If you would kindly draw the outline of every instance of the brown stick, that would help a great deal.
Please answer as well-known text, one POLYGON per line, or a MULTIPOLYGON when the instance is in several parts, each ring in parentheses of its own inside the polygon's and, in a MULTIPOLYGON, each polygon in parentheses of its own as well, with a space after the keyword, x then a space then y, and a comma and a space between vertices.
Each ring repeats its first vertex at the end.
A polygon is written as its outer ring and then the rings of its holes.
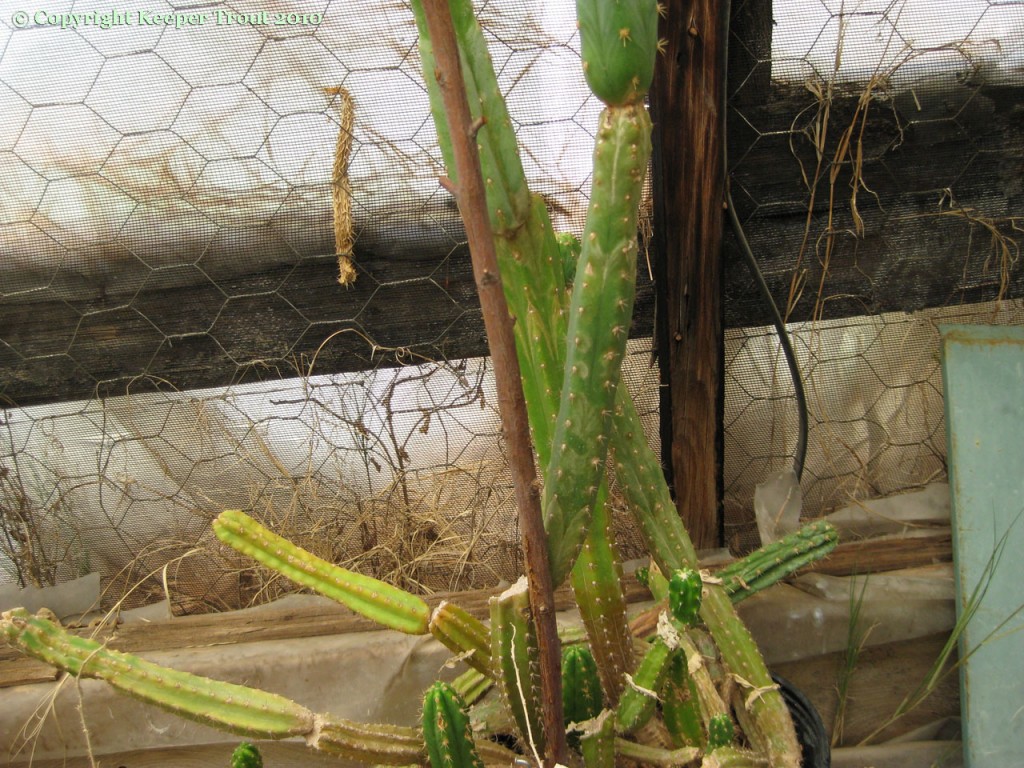
POLYGON ((465 91, 457 44, 447 0, 423 0, 423 7, 432 40, 437 70, 435 74, 442 93, 450 131, 459 188, 455 192, 470 248, 474 272, 495 373, 498 401, 519 512, 530 601, 538 635, 540 678, 546 746, 545 765, 551 768, 556 763, 568 764, 568 748, 564 729, 560 664, 560 644, 557 634, 554 597, 535 466, 512 326, 502 286, 485 199, 485 191, 475 137, 480 126, 473 123, 465 91))

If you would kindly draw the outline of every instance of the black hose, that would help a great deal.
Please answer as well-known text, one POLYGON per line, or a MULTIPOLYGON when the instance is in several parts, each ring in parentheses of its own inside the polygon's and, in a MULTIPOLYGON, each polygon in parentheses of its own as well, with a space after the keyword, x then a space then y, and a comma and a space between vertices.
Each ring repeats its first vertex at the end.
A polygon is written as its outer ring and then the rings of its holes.
POLYGON ((793 384, 798 413, 798 432, 793 461, 797 482, 801 480, 806 457, 808 432, 808 414, 806 397, 799 365, 794 352, 789 334, 777 305, 766 282, 740 222, 730 190, 727 145, 728 44, 730 31, 731 5, 730 0, 725 0, 723 11, 725 15, 723 26, 722 59, 721 63, 723 78, 721 104, 721 134, 723 171, 726 176, 725 190, 726 204, 730 222, 745 260, 754 278, 760 293, 771 311, 773 321, 793 384))

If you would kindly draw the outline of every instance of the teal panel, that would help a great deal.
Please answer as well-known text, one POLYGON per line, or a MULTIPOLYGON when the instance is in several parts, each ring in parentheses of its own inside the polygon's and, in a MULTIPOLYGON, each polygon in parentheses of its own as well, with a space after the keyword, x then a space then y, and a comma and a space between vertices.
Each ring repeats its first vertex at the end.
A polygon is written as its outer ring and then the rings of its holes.
POLYGON ((953 533, 959 611, 962 616, 971 594, 988 584, 979 609, 969 621, 961 640, 961 693, 965 768, 1024 766, 1024 631, 1024 612, 1014 614, 1024 603, 1024 327, 942 326, 941 331, 953 533), (1002 541, 1001 558, 992 557, 1002 541))

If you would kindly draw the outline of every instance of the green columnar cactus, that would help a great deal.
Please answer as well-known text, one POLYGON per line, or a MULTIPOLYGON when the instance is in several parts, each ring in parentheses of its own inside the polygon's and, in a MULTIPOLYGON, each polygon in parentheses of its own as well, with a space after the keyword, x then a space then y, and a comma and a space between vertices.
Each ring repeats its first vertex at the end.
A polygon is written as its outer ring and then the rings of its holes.
POLYGON ((618 0, 614 2, 603 0, 577 0, 578 22, 581 34, 581 51, 584 75, 593 93, 609 106, 619 106, 641 102, 649 89, 653 76, 658 39, 658 5, 656 0, 618 0))
POLYGON ((615 719, 612 710, 605 710, 593 719, 578 724, 580 731, 580 750, 586 768, 614 768, 616 761, 615 719))
POLYGON ((231 756, 231 768, 263 768, 263 762, 261 754, 257 746, 248 742, 242 742, 236 747, 231 756))
POLYGON ((822 519, 808 524, 796 531, 730 564, 716 574, 734 603, 776 583, 795 571, 828 555, 838 543, 838 532, 832 524, 822 519))
POLYGON ((676 747, 698 747, 704 744, 704 729, 698 695, 694 681, 688 670, 685 655, 677 653, 671 659, 663 691, 662 716, 673 742, 676 747))
POLYGON ((229 510, 221 513, 214 521, 213 528, 219 539, 235 549, 286 576, 293 581, 316 591, 387 627, 411 634, 426 634, 429 630, 430 609, 423 600, 405 591, 381 581, 340 567, 318 558, 270 531, 239 510, 229 510))
MULTIPOLYGON (((532 433, 545 474, 544 509, 552 565, 559 582, 569 573, 610 709, 588 722, 579 745, 587 766, 613 766, 616 756, 649 765, 680 765, 700 759, 700 748, 718 742, 730 711, 716 685, 726 679, 740 686, 736 711, 755 753, 724 745, 704 756, 705 764, 795 766, 800 758, 789 717, 754 644, 730 605, 834 547, 834 532, 823 526, 772 546, 727 569, 721 584, 705 579, 700 615, 714 640, 727 673, 716 676, 706 667, 702 630, 683 625, 693 620, 694 576, 682 580, 691 591, 673 607, 687 620, 674 627, 666 620, 638 667, 626 624, 619 565, 608 520, 605 457, 609 453, 619 482, 661 574, 697 567, 696 557, 628 392, 620 384, 619 368, 630 320, 636 264, 636 211, 650 148, 650 119, 642 102, 653 72, 657 25, 655 0, 578 0, 585 75, 593 90, 607 105, 599 121, 591 201, 583 241, 555 237, 543 200, 528 190, 512 129, 471 0, 449 0, 464 66, 487 189, 486 200, 515 333, 532 433), (644 740, 666 727, 678 748, 672 751, 644 740), (655 721, 655 695, 663 698, 663 720, 655 721)), ((544 747, 534 663, 535 645, 524 584, 491 601, 491 629, 452 604, 443 604, 431 614, 424 601, 381 582, 328 564, 281 539, 240 512, 228 511, 213 524, 219 539, 301 584, 331 597, 384 626, 414 634, 431 633, 471 666, 456 682, 466 699, 477 700, 496 678, 510 714, 490 716, 486 699, 473 709, 479 725, 505 728, 516 722, 523 743, 539 763, 544 747)), ((313 713, 281 697, 167 670, 81 640, 23 612, 5 614, 0 627, 10 643, 71 673, 102 678, 131 695, 239 734, 263 738, 305 737, 310 745, 357 761, 403 765, 426 760, 424 737, 417 729, 358 723, 313 713)), ((421 53, 442 149, 449 161, 451 149, 421 7, 412 0, 421 32, 421 53)), ((446 689, 432 700, 438 742, 450 740, 458 719, 446 689)), ((483 762, 510 765, 512 753, 482 738, 475 747, 483 762)), ((651 589, 670 594, 653 572, 651 589)))
POLYGON ((576 559, 592 515, 598 489, 604 475, 608 435, 632 313, 636 271, 638 208, 650 153, 651 120, 643 104, 605 110, 601 115, 594 154, 593 184, 581 254, 570 305, 564 378, 551 453, 544 476, 543 507, 553 579, 556 584, 564 579, 576 559))
POLYGON ((677 647, 676 639, 671 635, 660 633, 653 640, 621 697, 615 712, 616 730, 621 734, 630 734, 645 724, 653 715, 661 688, 668 670, 671 658, 677 647))
POLYGON ((712 752, 720 748, 730 746, 733 742, 735 738, 735 730, 733 722, 729 715, 724 713, 720 713, 713 716, 710 720, 708 726, 708 751, 712 752))
POLYGON ((439 681, 429 688, 425 695, 422 713, 422 727, 431 768, 483 768, 483 764, 475 748, 465 703, 452 687, 439 681))
POLYGON ((563 708, 566 725, 582 722, 596 717, 602 711, 603 697, 597 664, 589 648, 584 645, 565 645, 562 654, 562 674, 563 708))
POLYGON ((697 620, 702 599, 703 582, 700 574, 694 569, 687 568, 678 570, 670 577, 668 584, 668 603, 671 616, 683 626, 692 626, 697 620))
POLYGON ((278 739, 307 734, 314 729, 314 713, 282 696, 161 667, 132 655, 108 650, 96 641, 71 635, 52 622, 19 608, 3 613, 0 626, 8 642, 37 658, 74 675, 101 679, 125 693, 204 724, 224 728, 239 735, 255 738, 278 739))
POLYGON ((571 584, 599 671, 608 706, 613 707, 617 704, 625 683, 625 676, 633 672, 636 663, 632 637, 628 629, 625 598, 622 587, 622 573, 614 543, 607 498, 607 480, 602 478, 590 529, 576 563, 571 572, 571 584))
MULTIPOLYGON (((384 724, 359 723, 327 714, 317 714, 282 696, 235 684, 215 680, 160 666, 129 654, 109 650, 96 641, 75 636, 48 620, 19 608, 4 612, 0 617, 0 631, 8 643, 24 652, 72 675, 101 679, 122 692, 183 717, 242 736, 265 739, 304 738, 310 747, 368 764, 406 765, 421 763, 427 754, 420 729, 384 724)), ((515 756, 510 751, 486 739, 476 746, 485 762, 509 765, 515 756)))
POLYGON ((434 637, 455 653, 461 656, 470 666, 486 675, 494 675, 491 660, 491 643, 489 631, 482 622, 458 606, 447 601, 442 601, 432 613, 429 624, 429 630, 434 637))
POLYGON ((517 583, 490 601, 492 655, 497 683, 503 699, 516 724, 519 737, 527 750, 539 763, 544 751, 545 745, 539 686, 536 669, 537 641, 534 625, 529 617, 529 599, 525 577, 521 577, 517 583))

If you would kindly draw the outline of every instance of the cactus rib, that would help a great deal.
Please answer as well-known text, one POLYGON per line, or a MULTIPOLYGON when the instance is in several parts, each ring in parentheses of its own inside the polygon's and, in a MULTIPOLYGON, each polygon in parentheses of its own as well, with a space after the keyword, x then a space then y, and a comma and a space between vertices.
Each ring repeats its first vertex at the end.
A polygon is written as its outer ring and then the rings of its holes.
POLYGON ((386 627, 410 634, 420 635, 428 632, 430 610, 425 601, 405 591, 376 579, 344 569, 315 556, 272 532, 239 510, 229 510, 221 513, 213 522, 213 528, 218 538, 224 543, 295 581, 345 605, 354 611, 386 627))

